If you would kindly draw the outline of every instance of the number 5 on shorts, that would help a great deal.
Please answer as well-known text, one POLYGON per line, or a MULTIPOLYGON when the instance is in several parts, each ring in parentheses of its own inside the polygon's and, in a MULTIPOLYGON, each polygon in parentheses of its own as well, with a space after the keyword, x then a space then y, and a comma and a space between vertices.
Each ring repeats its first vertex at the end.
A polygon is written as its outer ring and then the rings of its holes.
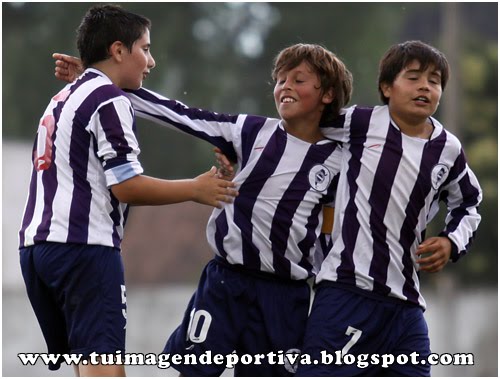
POLYGON ((353 336, 351 338, 342 350, 342 356, 346 355, 351 348, 359 339, 361 337, 362 331, 352 327, 350 325, 347 329, 345 334, 348 336, 351 335, 353 336))

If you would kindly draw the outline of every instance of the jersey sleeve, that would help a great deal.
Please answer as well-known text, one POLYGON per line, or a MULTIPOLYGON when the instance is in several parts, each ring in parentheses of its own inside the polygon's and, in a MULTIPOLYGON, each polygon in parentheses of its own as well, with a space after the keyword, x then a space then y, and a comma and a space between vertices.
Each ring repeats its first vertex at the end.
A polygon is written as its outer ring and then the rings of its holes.
POLYGON ((446 225, 440 236, 446 236, 452 241, 452 251, 451 258, 454 262, 466 254, 475 237, 476 232, 481 219, 478 209, 480 203, 482 199, 482 190, 476 177, 467 163, 462 149, 453 167, 451 168, 449 178, 442 188, 440 198, 447 204, 447 213, 445 221, 446 225))
POLYGON ((344 143, 348 142, 350 131, 352 114, 356 106, 341 109, 340 114, 333 120, 326 123, 320 125, 323 135, 328 138, 334 140, 344 143))
POLYGON ((96 139, 97 147, 97 154, 103 165, 106 181, 108 187, 122 182, 133 177, 143 173, 143 169, 138 159, 140 149, 134 131, 135 128, 133 110, 129 102, 125 96, 103 104, 97 109, 90 127, 92 132, 96 139))
POLYGON ((140 89, 126 92, 138 117, 144 118, 166 127, 191 135, 204 140, 221 149, 226 156, 233 162, 237 161, 237 156, 241 149, 241 135, 242 127, 245 121, 246 115, 235 115, 221 114, 201 109, 189 107, 182 103, 176 100, 169 99, 152 91, 142 88, 140 89))

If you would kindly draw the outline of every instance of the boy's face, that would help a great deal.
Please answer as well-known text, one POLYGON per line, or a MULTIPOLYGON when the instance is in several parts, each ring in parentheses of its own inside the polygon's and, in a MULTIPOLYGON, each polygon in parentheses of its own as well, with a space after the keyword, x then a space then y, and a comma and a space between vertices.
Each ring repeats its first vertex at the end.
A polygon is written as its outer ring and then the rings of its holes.
POLYGON ((441 74, 432 64, 424 71, 420 70, 420 63, 414 60, 398 74, 392 85, 382 83, 381 88, 384 94, 389 100, 389 107, 392 113, 403 118, 411 118, 418 122, 426 120, 430 116, 436 112, 442 92, 441 79, 441 74))
POLYGON ((288 71, 282 71, 278 73, 276 80, 274 91, 274 96, 276 107, 282 119, 286 121, 298 120, 302 120, 319 123, 325 104, 331 103, 333 99, 330 93, 326 94, 322 94, 320 78, 304 60, 303 62, 296 67, 288 71))
POLYGON ((121 73, 122 82, 120 87, 128 89, 137 89, 142 86, 142 82, 150 72, 151 69, 155 66, 155 62, 150 52, 150 34, 147 28, 141 38, 134 42, 131 53, 125 48, 123 55, 123 62, 121 73))

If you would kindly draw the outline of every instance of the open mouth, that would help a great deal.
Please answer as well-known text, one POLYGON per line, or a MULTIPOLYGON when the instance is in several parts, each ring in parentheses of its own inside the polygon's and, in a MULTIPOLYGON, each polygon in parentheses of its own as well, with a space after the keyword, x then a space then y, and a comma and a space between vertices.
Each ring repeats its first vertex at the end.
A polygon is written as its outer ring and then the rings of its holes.
POLYGON ((430 103, 430 101, 427 97, 421 96, 414 98, 414 101, 422 102, 426 103, 430 103))
POLYGON ((293 98, 288 96, 284 96, 286 97, 281 98, 281 103, 294 103, 297 101, 293 98))

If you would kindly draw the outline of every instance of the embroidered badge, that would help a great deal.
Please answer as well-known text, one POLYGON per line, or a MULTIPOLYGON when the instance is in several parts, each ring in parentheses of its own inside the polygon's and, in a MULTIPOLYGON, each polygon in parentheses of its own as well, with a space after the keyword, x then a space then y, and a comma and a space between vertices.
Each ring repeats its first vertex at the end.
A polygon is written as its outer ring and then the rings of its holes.
POLYGON ((332 179, 332 176, 329 170, 323 165, 316 165, 311 168, 310 172, 308 177, 311 188, 318 192, 322 192, 326 190, 330 184, 332 179))
POLYGON ((437 163, 433 168, 431 172, 431 180, 432 186, 436 191, 442 185, 447 178, 449 173, 449 169, 448 166, 444 165, 445 164, 437 163))

